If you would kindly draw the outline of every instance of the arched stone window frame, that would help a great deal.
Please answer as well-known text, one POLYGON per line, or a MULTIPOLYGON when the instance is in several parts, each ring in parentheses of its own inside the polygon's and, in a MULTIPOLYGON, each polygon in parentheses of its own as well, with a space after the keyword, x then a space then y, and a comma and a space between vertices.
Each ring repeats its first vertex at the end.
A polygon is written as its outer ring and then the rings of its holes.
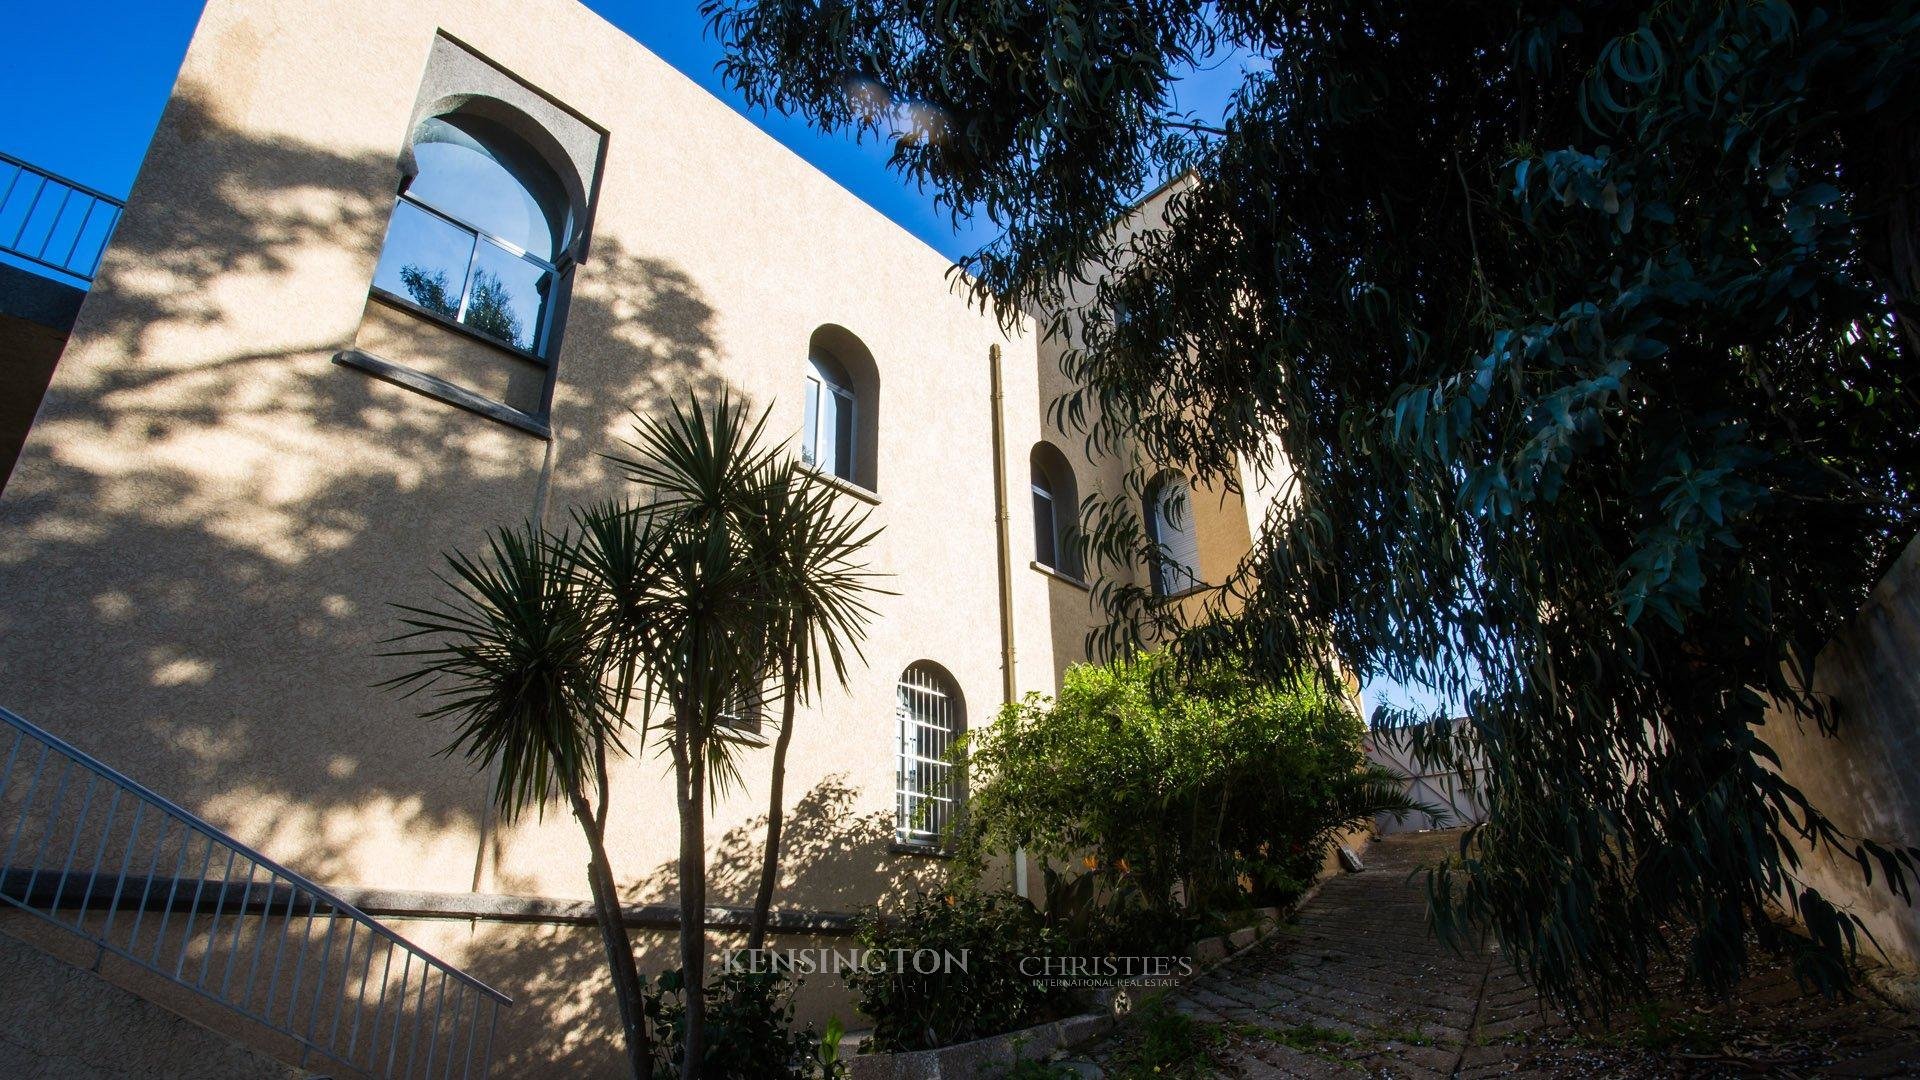
POLYGON ((455 115, 481 119, 509 134, 546 170, 565 195, 565 210, 549 265, 554 270, 532 349, 520 348, 464 326, 458 318, 432 311, 388 290, 370 287, 372 299, 498 351, 503 363, 532 365, 521 370, 535 380, 512 405, 462 384, 365 351, 357 342, 335 355, 336 362, 542 438, 552 438, 549 423, 575 269, 587 260, 599 183, 604 167, 607 132, 581 114, 442 32, 434 36, 420 90, 397 158, 396 211, 421 170, 415 149, 423 123, 455 115))

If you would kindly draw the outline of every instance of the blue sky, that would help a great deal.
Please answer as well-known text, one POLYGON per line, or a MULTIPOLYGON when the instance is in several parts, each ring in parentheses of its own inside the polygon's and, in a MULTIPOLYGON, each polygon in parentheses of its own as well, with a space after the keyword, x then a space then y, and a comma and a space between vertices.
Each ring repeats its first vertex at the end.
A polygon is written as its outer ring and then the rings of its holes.
MULTIPOLYGON (((115 196, 127 193, 164 105, 201 9, 195 0, 80 0, 63 4, 23 2, 0 15, 7 32, 0 35, 0 102, 0 149, 115 196)), ((884 214, 950 257, 959 257, 993 238, 993 229, 984 219, 954 224, 934 207, 931 196, 915 190, 885 169, 885 147, 818 135, 802 122, 777 115, 748 113, 713 71, 721 52, 705 31, 694 0, 588 0, 590 6, 884 214)), ((1214 116, 1239 80, 1241 59, 1232 56, 1182 81, 1181 106, 1214 116)))

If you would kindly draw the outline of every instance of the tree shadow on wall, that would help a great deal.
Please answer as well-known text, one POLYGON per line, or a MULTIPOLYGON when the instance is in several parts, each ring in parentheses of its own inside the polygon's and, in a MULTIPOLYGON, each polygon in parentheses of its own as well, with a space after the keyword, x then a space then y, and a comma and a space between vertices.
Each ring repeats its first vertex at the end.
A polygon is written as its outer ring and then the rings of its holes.
POLYGON ((487 784, 460 763, 436 758, 450 733, 417 720, 418 704, 373 688, 400 669, 376 655, 398 627, 389 604, 429 600, 444 550, 475 548, 488 530, 532 515, 545 468, 567 502, 615 494, 617 481, 595 454, 640 411, 689 391, 711 396, 723 385, 710 307, 682 269, 602 239, 577 280, 552 414, 563 436, 553 445, 331 362, 356 331, 397 183, 397 159, 251 135, 226 122, 208 95, 183 94, 170 103, 134 196, 0 510, 0 702, 321 882, 432 889, 469 887, 487 784))
MULTIPOLYGON (((520 928, 480 926, 467 956, 468 969, 481 979, 518 988, 515 1008, 559 1019, 552 1038, 532 1042, 509 1036, 498 1058, 505 1075, 619 1075, 622 1060, 617 1019, 601 944, 592 926, 520 928)), ((859 793, 842 774, 835 773, 805 792, 790 808, 783 838, 782 880, 775 894, 775 910, 848 913, 878 897, 895 902, 938 881, 939 868, 923 858, 889 854, 894 822, 886 811, 859 811, 859 793)), ((710 859, 709 892, 715 906, 748 906, 757 885, 766 817, 727 830, 710 859)), ((802 1019, 838 1014, 852 1027, 861 1027, 836 975, 810 975, 800 994, 802 1019)), ((671 929, 634 929, 637 961, 644 978, 678 965, 677 938, 671 929)), ((660 865, 625 892, 628 904, 663 903, 668 896, 677 871, 671 861, 660 865)), ((852 940, 842 935, 777 934, 771 944, 775 948, 848 948, 852 940)), ((723 963, 725 950, 745 944, 742 931, 714 929, 712 964, 723 963)))

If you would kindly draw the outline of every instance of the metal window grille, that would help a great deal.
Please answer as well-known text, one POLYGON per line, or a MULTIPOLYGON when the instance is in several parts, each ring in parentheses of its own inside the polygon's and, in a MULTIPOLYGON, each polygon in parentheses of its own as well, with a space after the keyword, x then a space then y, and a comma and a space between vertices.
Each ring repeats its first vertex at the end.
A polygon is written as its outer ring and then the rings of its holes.
POLYGON ((947 760, 962 726, 957 698, 940 674, 922 665, 913 665, 902 674, 897 687, 898 750, 896 840, 905 845, 936 846, 961 802, 958 771, 947 760))
POLYGON ((0 251, 84 282, 91 282, 122 214, 124 204, 111 196, 65 179, 0 152, 0 251))
POLYGON ((421 949, 327 890, 245 846, 210 824, 8 710, 0 710, 0 901, 94 945, 97 962, 108 953, 295 1042, 302 1067, 319 1057, 359 1075, 415 1078, 486 1077, 498 1013, 511 999, 421 949))

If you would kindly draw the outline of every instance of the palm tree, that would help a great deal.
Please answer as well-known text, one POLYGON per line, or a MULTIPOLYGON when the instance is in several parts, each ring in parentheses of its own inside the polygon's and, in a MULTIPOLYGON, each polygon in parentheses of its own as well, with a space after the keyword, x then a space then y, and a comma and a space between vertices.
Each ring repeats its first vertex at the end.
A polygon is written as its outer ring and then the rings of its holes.
POLYGON ((622 752, 626 721, 617 682, 609 679, 625 658, 608 648, 607 599, 581 571, 583 546, 568 537, 549 535, 528 526, 494 532, 485 556, 447 555, 453 576, 437 575, 453 595, 442 607, 401 607, 406 631, 395 642, 425 642, 383 654, 413 660, 416 668, 383 684, 409 696, 426 691, 433 702, 421 716, 455 723, 455 737, 442 753, 464 755, 468 761, 495 774, 492 799, 504 820, 512 821, 530 809, 539 814, 554 796, 563 798, 588 839, 590 888, 619 1007, 632 1076, 651 1078, 652 1056, 641 1008, 641 985, 604 841, 609 802, 608 752, 622 752))
POLYGON ((798 701, 810 696, 828 670, 839 685, 847 684, 849 658, 858 659, 871 610, 866 597, 883 592, 872 584, 873 574, 855 560, 880 531, 866 529, 869 512, 842 513, 836 491, 810 470, 789 458, 771 466, 742 509, 741 524, 762 587, 773 600, 774 611, 766 627, 768 656, 778 682, 782 710, 770 776, 765 844, 747 944, 749 950, 763 949, 773 894, 778 880, 784 813, 784 777, 798 701))
POLYGON ((686 990, 685 1041, 680 1074, 688 1080, 698 1077, 705 1053, 706 868, 705 817, 708 798, 738 778, 737 741, 714 737, 725 716, 767 667, 768 626, 777 623, 778 597, 765 590, 742 524, 741 508, 755 502, 755 491, 785 446, 764 447, 765 413, 750 423, 743 406, 725 395, 711 409, 696 400, 659 418, 636 416, 633 457, 608 456, 652 496, 640 509, 657 544, 642 619, 632 626, 631 649, 640 692, 648 708, 663 708, 671 721, 667 742, 672 757, 680 831, 678 859, 681 969, 686 990))

